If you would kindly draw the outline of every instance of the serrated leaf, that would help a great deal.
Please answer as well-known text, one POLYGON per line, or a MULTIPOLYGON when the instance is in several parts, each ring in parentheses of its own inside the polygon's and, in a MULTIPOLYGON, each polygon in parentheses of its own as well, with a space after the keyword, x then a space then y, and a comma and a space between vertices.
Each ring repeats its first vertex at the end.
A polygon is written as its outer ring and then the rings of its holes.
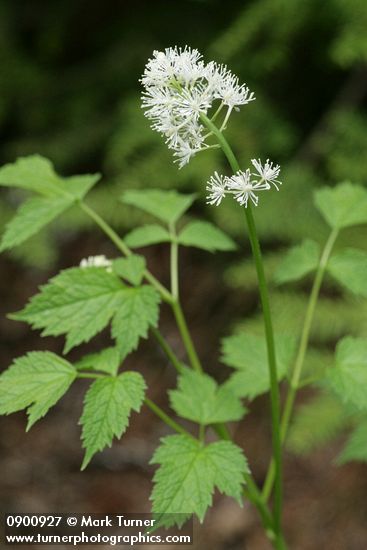
POLYGON ((236 245, 232 239, 221 230, 209 222, 197 221, 193 221, 185 226, 178 236, 178 241, 182 246, 194 247, 213 252, 217 250, 224 251, 228 251, 236 249, 236 245))
POLYGON ((81 469, 85 469, 94 454, 111 445, 114 437, 120 438, 127 428, 131 411, 139 412, 144 399, 146 385, 143 378, 138 372, 125 372, 117 377, 108 377, 95 381, 88 390, 85 397, 83 413, 81 418, 83 446, 86 450, 81 469))
POLYGON ((99 174, 89 175, 73 176, 69 178, 62 178, 56 174, 50 161, 37 155, 18 159, 15 163, 3 166, 0 170, 0 185, 20 188, 39 193, 41 197, 29 199, 22 204, 12 220, 8 223, 0 245, 0 252, 18 245, 22 243, 35 234, 66 210, 78 200, 82 199, 86 193, 100 178, 99 174))
MULTIPOLYGON (((270 389, 266 341, 265 338, 257 335, 247 334, 239 334, 222 339, 222 358, 223 363, 239 371, 233 374, 224 385, 239 397, 245 397, 252 399, 270 389)), ((281 380, 285 376, 293 358, 295 349, 295 342, 292 337, 284 335, 277 335, 276 340, 276 348, 278 380, 281 380)))
POLYGON ((171 406, 178 415, 182 417, 204 425, 238 420, 244 416, 245 410, 240 401, 230 390, 224 387, 219 387, 213 378, 206 374, 196 372, 190 369, 184 369, 178 380, 178 389, 169 392, 171 406))
POLYGON ((195 513, 202 522, 208 508, 212 502, 212 497, 215 487, 221 492, 236 499, 240 504, 242 500, 241 495, 244 481, 243 474, 248 471, 247 462, 240 448, 228 441, 219 441, 205 446, 195 440, 184 435, 174 435, 163 438, 160 446, 154 454, 151 463, 160 465, 154 477, 154 488, 152 493, 153 507, 153 512, 159 516, 166 514, 184 514, 188 517, 195 513))
POLYGON ((59 197, 68 195, 75 198, 82 198, 89 190, 100 178, 100 174, 92 174, 80 175, 64 178, 60 176, 56 173, 52 164, 49 160, 39 155, 32 155, 25 157, 21 157, 14 163, 5 165, 0 168, 0 185, 8 187, 15 187, 38 193, 47 197, 59 197))
POLYGON ((78 344, 89 341, 93 336, 105 328, 121 303, 126 288, 115 274, 107 272, 105 268, 93 267, 86 268, 72 268, 63 271, 49 281, 47 285, 41 287, 41 291, 38 295, 34 296, 23 310, 11 316, 13 319, 27 322, 37 329, 44 329, 42 334, 56 336, 63 334, 67 334, 65 349, 66 353, 78 344))
POLYGON ((76 377, 76 371, 69 362, 50 352, 31 352, 26 355, 15 360, 12 365, 0 377, 0 414, 9 414, 27 408, 28 419, 27 432, 34 423, 45 415, 48 411, 66 392, 76 377))
POLYGON ((316 206, 322 214, 327 222, 332 228, 339 229, 350 226, 367 223, 367 190, 360 186, 349 182, 344 182, 333 188, 329 188, 325 187, 316 191, 314 196, 316 206))
POLYGON ((343 402, 352 406, 359 410, 367 410, 367 395, 366 391, 367 383, 367 339, 350 337, 348 336, 339 341, 336 350, 336 365, 327 372, 327 383, 343 402))
POLYGON ((348 440, 344 448, 340 454, 337 459, 337 464, 344 464, 351 461, 356 461, 367 462, 367 421, 363 420, 355 429, 348 440))
POLYGON ((113 261, 113 269, 115 273, 123 278, 135 286, 139 285, 143 278, 146 267, 146 262, 143 256, 136 255, 132 255, 126 258, 119 258, 113 261))
POLYGON ((159 225, 155 224, 151 224, 149 225, 144 225, 131 231, 125 236, 124 240, 129 248, 138 248, 142 247, 172 241, 169 233, 166 229, 159 225))
POLYGON ((329 261, 327 269, 330 274, 342 285, 350 291, 357 295, 367 297, 367 253, 361 250, 353 249, 347 249, 332 256, 329 261))
POLYGON ((314 240, 306 239, 300 244, 290 249, 276 271, 274 277, 275 281, 279 284, 297 280, 310 273, 316 269, 318 265, 320 254, 320 246, 314 240))
POLYGON ((344 408, 340 401, 328 394, 321 394, 312 399, 310 402, 301 405, 296 409, 287 439, 287 448, 294 453, 300 455, 308 454, 315 449, 330 442, 343 430, 347 423, 347 419, 344 408))
POLYGON ((22 243, 32 236, 70 207, 72 203, 68 197, 62 197, 52 198, 35 198, 29 199, 22 204, 17 211, 14 217, 7 223, 6 228, 1 240, 0 247, 0 252, 18 245, 22 243))
POLYGON ((47 159, 39 155, 33 155, 17 159, 15 163, 7 164, 0 168, 0 185, 8 187, 15 187, 39 193, 46 196, 53 196, 59 193, 59 181, 51 162, 47 159))
POLYGON ((117 348, 113 347, 110 347, 105 349, 100 352, 86 355, 73 366, 78 370, 94 370, 104 372, 113 376, 117 374, 118 369, 121 362, 120 354, 117 348))
POLYGON ((122 300, 112 322, 112 334, 115 339, 122 358, 132 351, 136 349, 138 343, 140 338, 147 338, 149 327, 156 327, 158 323, 160 297, 157 291, 152 287, 145 285, 141 287, 125 289, 123 302, 122 300))
POLYGON ((134 206, 154 216, 167 224, 172 224, 176 222, 192 204, 196 195, 183 195, 171 190, 148 189, 150 190, 128 190, 122 195, 121 200, 126 204, 134 206))
POLYGON ((101 179, 101 175, 97 173, 98 174, 89 174, 77 175, 66 178, 62 178, 61 186, 64 191, 68 193, 76 199, 83 199, 90 189, 101 179))

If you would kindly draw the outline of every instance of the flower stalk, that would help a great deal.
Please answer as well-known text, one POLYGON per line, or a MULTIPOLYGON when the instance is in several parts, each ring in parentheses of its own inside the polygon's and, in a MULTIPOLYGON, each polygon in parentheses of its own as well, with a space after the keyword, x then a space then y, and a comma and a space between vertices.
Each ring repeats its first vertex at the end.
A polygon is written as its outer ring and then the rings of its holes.
MULTIPOLYGON (((296 397, 300 382, 302 370, 309 341, 311 328, 323 279, 331 252, 337 238, 339 231, 335 229, 331 231, 321 255, 311 291, 302 330, 297 354, 284 407, 280 428, 280 434, 282 445, 285 442, 296 397)), ((267 501, 271 493, 273 487, 275 475, 275 465, 273 460, 269 467, 262 493, 263 499, 267 501)))
MULTIPOLYGON (((280 430, 280 400, 277 373, 275 345, 274 338, 267 285, 264 270, 260 246, 257 234, 255 222, 250 203, 245 212, 251 246, 254 258, 259 284, 259 290, 264 319, 264 324, 267 347, 270 386, 272 421, 272 432, 275 481, 274 510, 274 527, 277 534, 281 533, 282 496, 282 452, 280 430)), ((239 164, 230 146, 220 130, 214 125, 206 115, 201 114, 201 119, 207 127, 216 137, 233 171, 237 173, 240 169, 239 164)))

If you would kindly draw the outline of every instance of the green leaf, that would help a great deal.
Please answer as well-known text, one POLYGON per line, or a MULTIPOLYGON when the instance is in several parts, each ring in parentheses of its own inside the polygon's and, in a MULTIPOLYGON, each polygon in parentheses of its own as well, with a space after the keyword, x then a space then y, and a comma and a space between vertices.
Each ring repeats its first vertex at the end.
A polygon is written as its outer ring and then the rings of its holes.
POLYGON ((146 388, 144 380, 140 374, 135 372, 126 372, 116 377, 108 377, 98 380, 92 384, 85 396, 83 413, 81 418, 83 446, 86 450, 81 469, 85 469, 94 454, 112 444, 113 437, 120 438, 127 428, 131 411, 139 411, 143 402, 146 388))
MULTIPOLYGON (((231 376, 224 386, 231 390, 237 397, 245 397, 251 399, 269 390, 270 386, 269 379, 267 352, 266 341, 264 337, 250 334, 239 334, 222 339, 222 363, 239 370, 231 376)), ((277 335, 276 340, 276 348, 278 380, 281 380, 285 376, 293 358, 295 349, 295 342, 293 338, 285 335, 277 335)))
POLYGON ((120 303, 112 323, 112 335, 116 340, 118 348, 123 358, 137 347, 140 338, 147 338, 149 328, 157 326, 158 322, 160 297, 157 291, 151 286, 144 285, 143 287, 125 289, 124 298, 120 303))
POLYGON ((81 268, 66 269, 49 281, 47 285, 41 287, 41 292, 32 298, 23 310, 10 316, 13 319, 27 322, 37 329, 44 329, 42 335, 48 335, 57 336, 66 333, 65 353, 83 342, 87 342, 96 334, 105 328, 113 317, 112 333, 117 342, 122 359, 137 346, 140 337, 146 337, 149 326, 156 326, 158 320, 160 295, 151 287, 146 285, 134 288, 128 287, 112 272, 108 272, 104 267, 93 267, 81 268))
POLYGON ((146 262, 143 256, 136 255, 132 255, 127 258, 119 258, 113 262, 113 269, 115 273, 123 278, 135 286, 139 285, 143 278, 146 267, 146 262))
POLYGON ((197 221, 193 221, 185 226, 178 237, 178 242, 182 245, 191 247, 195 247, 212 252, 217 251, 215 250, 227 251, 236 249, 236 245, 233 240, 218 228, 209 222, 197 221))
POLYGON ((68 197, 59 197, 55 198, 33 198, 26 201, 20 206, 15 215, 6 226, 6 229, 2 237, 0 245, 0 252, 14 247, 21 244, 32 236, 70 207, 72 203, 68 197))
POLYGON ((325 187, 315 192, 315 202, 316 206, 322 214, 327 222, 332 228, 339 229, 350 226, 367 223, 367 191, 359 185, 353 184, 349 182, 344 182, 333 188, 325 187))
POLYGON ((124 240, 127 246, 131 248, 138 248, 155 244, 167 242, 171 242, 171 237, 169 233, 166 229, 159 225, 155 224, 148 225, 144 225, 131 231, 125 236, 124 240))
POLYGON ((332 256, 328 264, 328 272, 341 284, 350 291, 357 295, 367 297, 367 253, 363 251, 355 249, 347 249, 332 256))
POLYGON ((39 231, 71 206, 78 200, 82 199, 86 193, 100 178, 99 174, 89 175, 73 176, 69 178, 62 178, 57 175, 50 161, 34 154, 34 156, 20 158, 16 163, 3 166, 0 170, 0 185, 20 188, 39 193, 41 197, 29 199, 21 205, 13 219, 8 223, 0 244, 0 252, 18 245, 22 243, 39 231))
POLYGON ((38 193, 47 196, 53 196, 59 193, 59 180, 54 170, 51 162, 47 159, 39 155, 34 155, 26 157, 20 157, 15 163, 7 164, 0 168, 0 185, 20 188, 38 193))
POLYGON ((178 415, 182 417, 204 425, 224 422, 238 420, 244 416, 245 410, 240 401, 231 391, 224 387, 218 387, 217 382, 206 374, 196 372, 190 369, 185 369, 178 379, 178 389, 169 392, 171 406, 178 415))
POLYGON ((320 246, 314 240, 306 239, 301 244, 290 249, 276 271, 274 277, 275 281, 279 284, 297 280, 310 273, 316 269, 318 265, 320 254, 320 246))
POLYGON ((167 224, 173 224, 187 211, 195 199, 195 195, 184 195, 172 190, 171 191, 155 189, 147 190, 130 190, 125 192, 120 199, 126 204, 134 206, 154 216, 167 224))
POLYGON ((236 499, 240 504, 242 500, 242 486, 244 482, 243 475, 249 471, 246 460, 240 448, 228 441, 219 441, 205 446, 195 440, 184 435, 174 435, 163 438, 161 445, 156 451, 151 461, 152 464, 161 464, 153 479, 155 484, 152 495, 154 513, 160 516, 164 514, 184 514, 188 517, 195 513, 202 522, 206 512, 212 502, 212 497, 215 487, 221 492, 236 499))
POLYGON ((107 272, 105 268, 93 267, 86 268, 73 268, 65 270, 50 280, 48 284, 42 287, 40 293, 32 298, 23 310, 11 316, 13 319, 27 322, 37 329, 44 329, 42 335, 49 335, 56 336, 67 333, 66 343, 64 351, 67 352, 80 343, 89 341, 93 336, 105 328, 113 315, 117 311, 127 289, 115 274, 107 272))
POLYGON ((294 453, 298 455, 308 454, 315 449, 330 442, 343 430, 347 423, 347 419, 344 407, 337 398, 327 394, 321 394, 312 399, 310 402, 301 405, 296 411, 287 439, 287 448, 294 453))
POLYGON ((351 405, 359 410, 367 410, 367 395, 366 391, 367 383, 367 339, 350 337, 348 336, 338 342, 336 350, 336 365, 327 372, 327 380, 328 384, 344 403, 351 405))
POLYGON ((118 369, 121 362, 120 354, 117 348, 113 347, 110 347, 105 349, 98 353, 89 354, 85 356, 74 365, 77 370, 92 370, 104 372, 113 376, 117 374, 118 369))
POLYGON ((32 352, 15 360, 13 364, 0 377, 0 414, 9 414, 27 408, 28 419, 27 432, 34 423, 45 415, 48 411, 66 392, 76 377, 76 371, 69 362, 50 352, 32 352))
POLYGON ((51 162, 47 159, 39 155, 31 155, 31 156, 19 158, 15 163, 4 165, 0 170, 0 185, 11 187, 15 187, 35 192, 47 197, 60 197, 69 195, 70 198, 82 198, 89 190, 100 178, 100 174, 93 174, 79 175, 66 178, 60 177, 55 171, 51 162))
POLYGON ((356 461, 367 462, 367 421, 365 420, 357 426, 348 440, 344 448, 338 457, 337 462, 339 464, 344 464, 351 461, 356 461))
POLYGON ((97 173, 98 174, 87 174, 72 176, 68 178, 63 178, 61 185, 62 189, 74 198, 74 202, 79 199, 79 200, 83 199, 90 189, 101 179, 101 175, 97 173))

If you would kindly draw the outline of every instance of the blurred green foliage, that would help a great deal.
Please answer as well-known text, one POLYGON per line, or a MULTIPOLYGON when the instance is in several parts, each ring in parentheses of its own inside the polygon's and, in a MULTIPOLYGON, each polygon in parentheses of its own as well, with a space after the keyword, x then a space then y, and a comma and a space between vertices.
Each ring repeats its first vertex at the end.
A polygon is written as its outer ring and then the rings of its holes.
MULTIPOLYGON (((367 166, 365 154, 367 121, 363 104, 366 95, 367 9, 364 0, 327 0, 321 4, 315 0, 256 0, 243 2, 232 0, 141 1, 138 6, 129 0, 100 2, 96 0, 67 2, 60 0, 24 2, 17 0, 3 0, 0 6, 0 38, 1 74, 0 119, 1 129, 0 162, 10 162, 20 155, 39 153, 51 159, 59 172, 66 174, 89 171, 103 171, 105 182, 96 189, 91 200, 110 221, 122 228, 133 226, 137 219, 115 199, 126 188, 161 187, 203 191, 205 181, 215 168, 228 170, 218 151, 198 155, 189 167, 179 171, 158 135, 152 132, 140 109, 140 86, 138 80, 153 49, 188 44, 203 51, 205 58, 227 63, 256 93, 257 101, 232 117, 228 133, 242 161, 247 162, 252 157, 269 157, 282 164, 284 187, 279 195, 264 202, 256 214, 261 236, 271 243, 295 241, 305 235, 322 239, 324 227, 312 209, 310 187, 339 181, 347 177, 364 183, 367 166), (274 215, 274 209, 281 212, 281 216, 274 215)), ((19 251, 18 256, 45 266, 55 258, 53 247, 47 246, 53 234, 36 238, 33 246, 19 251)), ((244 230, 241 217, 232 215, 235 205, 230 204, 217 209, 212 208, 205 213, 234 235, 244 230)), ((66 227, 69 240, 78 227, 88 224, 83 217, 75 213, 56 226, 55 235, 62 236, 66 227)), ((2 219, 7 220, 11 206, 19 200, 11 193, 2 195, 0 211, 2 219)))

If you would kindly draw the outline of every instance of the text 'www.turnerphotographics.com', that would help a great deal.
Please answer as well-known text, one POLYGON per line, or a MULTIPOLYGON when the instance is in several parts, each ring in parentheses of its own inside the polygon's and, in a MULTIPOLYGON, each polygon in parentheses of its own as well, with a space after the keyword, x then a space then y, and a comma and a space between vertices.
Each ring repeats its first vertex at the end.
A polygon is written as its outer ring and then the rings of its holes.
POLYGON ((148 544, 171 545, 191 545, 193 541, 193 527, 192 520, 187 523, 187 515, 179 514, 166 514, 158 517, 151 514, 77 514, 9 514, 5 516, 4 542, 8 545, 53 545, 68 544, 73 546, 86 545, 108 545, 112 546, 127 545, 131 546, 148 544), (176 525, 181 525, 185 522, 185 526, 181 531, 176 525))

